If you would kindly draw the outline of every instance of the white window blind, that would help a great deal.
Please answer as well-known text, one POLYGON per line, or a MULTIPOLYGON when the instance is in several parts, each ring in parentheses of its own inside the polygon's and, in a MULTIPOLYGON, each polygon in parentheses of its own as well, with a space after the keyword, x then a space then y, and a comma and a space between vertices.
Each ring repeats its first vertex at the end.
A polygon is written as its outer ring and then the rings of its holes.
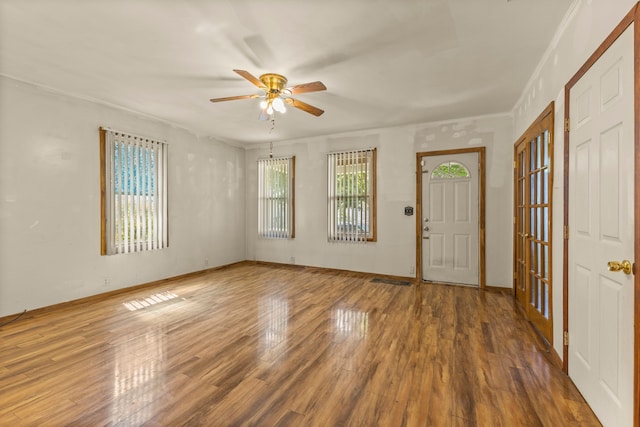
POLYGON ((362 242, 375 241, 375 149, 328 153, 328 241, 362 242))
POLYGON ((285 158, 258 159, 258 235, 262 238, 289 239, 294 237, 294 188, 295 156, 285 158))
POLYGON ((102 161, 103 180, 102 253, 109 255, 158 249, 168 247, 168 206, 167 191, 168 147, 166 143, 107 129, 101 129, 102 161))

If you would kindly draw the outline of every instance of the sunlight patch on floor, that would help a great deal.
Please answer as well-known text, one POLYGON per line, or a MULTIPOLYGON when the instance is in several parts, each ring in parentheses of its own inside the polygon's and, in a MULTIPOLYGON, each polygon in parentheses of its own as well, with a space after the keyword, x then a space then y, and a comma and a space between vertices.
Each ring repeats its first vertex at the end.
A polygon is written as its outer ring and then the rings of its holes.
POLYGON ((174 299, 179 296, 169 291, 164 291, 166 292, 157 293, 145 298, 140 298, 125 302, 123 304, 128 310, 133 311, 141 310, 156 304, 165 302, 174 299))

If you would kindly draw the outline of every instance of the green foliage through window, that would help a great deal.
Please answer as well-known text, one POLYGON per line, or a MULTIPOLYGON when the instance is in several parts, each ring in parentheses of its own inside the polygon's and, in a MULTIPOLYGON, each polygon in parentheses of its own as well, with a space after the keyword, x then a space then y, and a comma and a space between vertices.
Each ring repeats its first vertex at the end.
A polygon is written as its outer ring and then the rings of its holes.
POLYGON ((432 171, 431 178, 438 179, 446 179, 465 178, 470 177, 469 170, 463 165, 459 163, 455 162, 447 162, 441 164, 432 171))

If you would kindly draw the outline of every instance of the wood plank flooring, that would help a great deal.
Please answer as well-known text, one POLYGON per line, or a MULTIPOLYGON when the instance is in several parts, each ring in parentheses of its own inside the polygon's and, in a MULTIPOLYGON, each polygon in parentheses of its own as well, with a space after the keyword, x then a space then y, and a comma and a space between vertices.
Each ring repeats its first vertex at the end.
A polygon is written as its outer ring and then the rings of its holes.
POLYGON ((414 426, 587 426, 600 424, 568 378, 550 362, 531 329, 518 312, 510 295, 462 287, 427 284, 401 286, 371 282, 372 275, 296 267, 243 263, 196 276, 99 299, 25 315, 17 321, 0 328, 0 426, 414 426))

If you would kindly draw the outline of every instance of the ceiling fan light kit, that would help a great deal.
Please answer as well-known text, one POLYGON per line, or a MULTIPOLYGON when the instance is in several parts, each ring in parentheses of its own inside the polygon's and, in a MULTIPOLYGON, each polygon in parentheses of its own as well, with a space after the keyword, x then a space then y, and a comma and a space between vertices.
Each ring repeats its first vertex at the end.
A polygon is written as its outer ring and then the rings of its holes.
POLYGON ((211 99, 210 102, 218 102, 242 99, 265 98, 260 102, 261 113, 259 117, 260 120, 268 120, 275 112, 286 113, 286 108, 285 104, 292 106, 315 116, 323 115, 324 111, 307 103, 291 98, 291 94, 297 94, 320 91, 326 90, 326 86, 319 81, 301 84, 286 88, 287 78, 281 75, 273 73, 264 74, 257 78, 247 71, 234 69, 235 72, 265 92, 264 95, 253 94, 211 99))

